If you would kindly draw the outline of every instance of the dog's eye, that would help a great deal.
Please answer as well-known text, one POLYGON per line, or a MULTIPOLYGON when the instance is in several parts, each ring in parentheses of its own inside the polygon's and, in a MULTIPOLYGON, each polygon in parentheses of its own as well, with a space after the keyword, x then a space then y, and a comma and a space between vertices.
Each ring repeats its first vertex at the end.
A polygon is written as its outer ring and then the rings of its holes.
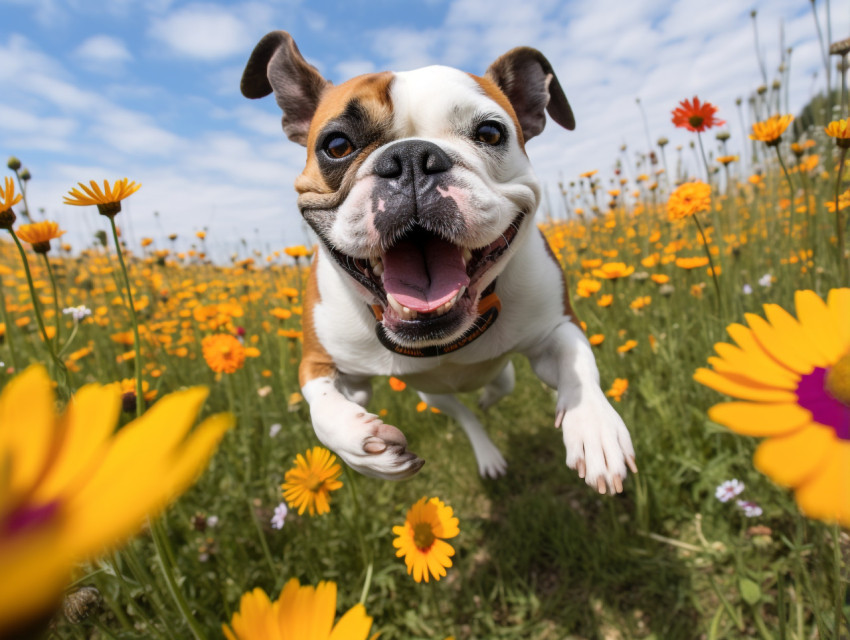
POLYGON ((485 122, 480 124, 476 130, 475 139, 480 142, 493 146, 498 145, 502 139, 502 132, 501 128, 498 124, 491 122, 485 122))
POLYGON ((336 159, 341 159, 349 155, 354 152, 355 148, 351 141, 343 135, 337 134, 330 137, 324 146, 324 149, 329 156, 336 159))

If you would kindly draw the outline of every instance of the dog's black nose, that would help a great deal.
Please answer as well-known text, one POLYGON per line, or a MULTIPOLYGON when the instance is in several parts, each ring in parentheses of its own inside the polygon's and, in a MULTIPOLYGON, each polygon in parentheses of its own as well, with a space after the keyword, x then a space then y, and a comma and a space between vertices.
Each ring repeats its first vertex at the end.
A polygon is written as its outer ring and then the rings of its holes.
POLYGON ((448 171, 452 166, 452 162, 448 155, 436 144, 421 140, 410 140, 394 144, 384 151, 376 162, 374 171, 377 175, 386 179, 398 179, 402 181, 411 180, 416 183, 418 178, 448 171))

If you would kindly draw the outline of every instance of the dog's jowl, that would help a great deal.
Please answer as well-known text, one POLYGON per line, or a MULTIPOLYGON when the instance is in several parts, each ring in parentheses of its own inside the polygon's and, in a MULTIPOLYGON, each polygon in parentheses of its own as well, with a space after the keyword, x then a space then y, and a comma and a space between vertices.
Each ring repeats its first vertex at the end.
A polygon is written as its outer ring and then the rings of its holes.
POLYGON ((253 99, 273 93, 283 113, 283 130, 291 140, 306 147, 306 165, 295 184, 300 211, 319 239, 304 301, 303 325, 304 343, 299 378, 317 437, 361 474, 397 480, 414 475, 425 462, 409 449, 403 432, 366 411, 373 375, 395 375, 416 388, 424 401, 457 420, 470 438, 482 476, 504 475, 507 463, 478 420, 453 394, 481 389, 481 407, 489 407, 514 388, 511 353, 524 354, 541 380, 558 391, 554 425, 563 429, 567 465, 602 493, 620 491, 628 468, 636 472, 633 447, 627 429, 602 392, 592 350, 572 313, 561 269, 533 221, 541 194, 524 147, 543 130, 547 116, 563 128, 574 129, 573 113, 553 69, 541 53, 531 48, 515 48, 499 58, 480 77, 448 67, 434 66, 408 72, 367 74, 334 86, 305 61, 291 37, 281 30, 264 36, 251 55, 242 78, 242 94, 253 99))

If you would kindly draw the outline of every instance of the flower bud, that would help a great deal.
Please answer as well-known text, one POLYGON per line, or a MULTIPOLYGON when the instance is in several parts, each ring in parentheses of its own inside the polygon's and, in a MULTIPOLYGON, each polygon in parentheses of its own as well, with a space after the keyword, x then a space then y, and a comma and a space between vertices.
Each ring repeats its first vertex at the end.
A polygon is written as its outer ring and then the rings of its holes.
POLYGON ((16 171, 22 167, 21 163, 18 158, 14 156, 10 156, 7 162, 7 166, 11 171, 16 171))

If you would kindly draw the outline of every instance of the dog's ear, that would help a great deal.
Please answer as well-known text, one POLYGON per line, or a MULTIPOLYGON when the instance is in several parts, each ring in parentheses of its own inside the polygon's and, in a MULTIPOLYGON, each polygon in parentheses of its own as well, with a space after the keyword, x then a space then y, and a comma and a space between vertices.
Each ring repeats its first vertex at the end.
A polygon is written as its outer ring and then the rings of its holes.
POLYGON ((264 97, 274 92, 277 103, 284 113, 282 119, 283 129, 289 139, 299 144, 306 146, 310 124, 322 94, 331 83, 323 78, 319 71, 304 59, 290 34, 284 31, 274 31, 263 37, 254 49, 243 73, 241 81, 241 92, 245 97, 254 99, 264 97))
POLYGON ((541 133, 545 125, 545 111, 556 123, 569 130, 575 129, 575 120, 570 106, 550 63, 538 50, 528 47, 518 47, 507 52, 492 63, 484 75, 493 81, 505 93, 516 113, 521 126, 525 142, 541 133))

